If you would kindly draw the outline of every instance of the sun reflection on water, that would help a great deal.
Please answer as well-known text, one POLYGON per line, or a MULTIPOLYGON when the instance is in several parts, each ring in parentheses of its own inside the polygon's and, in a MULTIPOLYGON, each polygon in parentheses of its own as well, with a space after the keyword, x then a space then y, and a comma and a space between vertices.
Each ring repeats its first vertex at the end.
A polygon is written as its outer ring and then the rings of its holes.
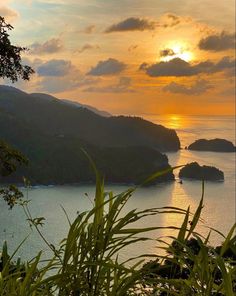
POLYGON ((187 128, 189 124, 188 119, 181 115, 175 114, 168 114, 170 115, 165 115, 163 119, 164 119, 166 127, 173 129, 183 129, 187 128))
POLYGON ((182 127, 183 125, 183 121, 181 117, 177 115, 170 115, 169 118, 168 122, 169 121, 170 128, 177 129, 182 127))
MULTIPOLYGON (((183 209, 187 210, 187 205, 190 206, 190 212, 194 212, 198 204, 197 203, 185 189, 185 186, 176 181, 175 183, 173 192, 169 206, 183 209)), ((184 215, 182 215, 178 213, 171 213, 163 216, 163 225, 168 226, 172 226, 177 227, 181 226, 182 223, 184 219, 184 215)), ((176 231, 171 229, 169 230, 164 229, 166 230, 163 230, 163 236, 172 236, 176 235, 176 231)))
POLYGON ((168 128, 175 129, 182 129, 188 128, 189 124, 191 124, 191 123, 188 118, 182 115, 176 114, 154 115, 156 114, 146 114, 141 117, 143 117, 147 120, 151 121, 157 124, 161 124, 168 128))

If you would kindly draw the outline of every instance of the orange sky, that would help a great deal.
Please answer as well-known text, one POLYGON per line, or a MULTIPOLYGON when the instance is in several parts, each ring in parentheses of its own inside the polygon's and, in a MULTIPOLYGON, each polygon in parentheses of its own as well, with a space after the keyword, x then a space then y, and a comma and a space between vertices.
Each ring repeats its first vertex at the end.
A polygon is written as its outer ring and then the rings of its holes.
POLYGON ((175 0, 171 1, 151 0, 140 1, 122 0, 118 1, 92 0, 1 0, 0 12, 15 28, 11 35, 12 42, 31 48, 24 57, 24 62, 32 65, 36 73, 29 83, 21 82, 14 85, 28 92, 45 92, 60 98, 70 99, 106 110, 114 114, 131 114, 135 115, 150 114, 235 114, 235 84, 234 75, 235 63, 234 0, 217 1, 207 0, 175 0))

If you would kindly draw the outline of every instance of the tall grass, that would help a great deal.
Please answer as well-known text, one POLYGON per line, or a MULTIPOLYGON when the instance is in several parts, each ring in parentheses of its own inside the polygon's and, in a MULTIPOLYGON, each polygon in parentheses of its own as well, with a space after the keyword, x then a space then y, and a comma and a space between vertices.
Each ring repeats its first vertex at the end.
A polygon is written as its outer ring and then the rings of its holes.
MULTIPOLYGON (((236 271, 235 266, 236 250, 234 233, 235 227, 234 225, 219 249, 208 246, 209 236, 204 239, 194 231, 199 221, 203 204, 203 196, 194 215, 191 215, 189 207, 187 210, 171 207, 155 208, 138 211, 134 209, 124 214, 123 209, 137 187, 131 188, 117 195, 105 191, 103 179, 92 162, 96 175, 96 191, 94 201, 94 207, 88 212, 79 213, 73 223, 68 219, 70 226, 67 237, 63 239, 58 250, 43 237, 48 246, 53 250, 53 257, 42 265, 41 252, 30 261, 25 263, 13 261, 14 254, 10 257, 7 251, 7 244, 3 246, 0 264, 0 295, 15 295, 24 296, 49 295, 70 296, 152 295, 234 295, 235 291, 236 271), (155 241, 162 243, 166 255, 150 254, 145 254, 123 261, 119 255, 127 246, 135 247, 141 242, 150 240, 149 232, 164 228, 160 226, 143 228, 137 228, 135 223, 147 217, 173 213, 183 216, 183 222, 180 228, 173 225, 166 226, 167 229, 178 230, 178 235, 171 237, 172 243, 156 238, 155 241), (151 260, 148 263, 144 260, 151 260)), ((28 210, 27 202, 23 202, 22 205, 30 222, 42 236, 39 228, 43 218, 32 218, 28 210)), ((147 180, 148 182, 166 172, 158 172, 147 180)))

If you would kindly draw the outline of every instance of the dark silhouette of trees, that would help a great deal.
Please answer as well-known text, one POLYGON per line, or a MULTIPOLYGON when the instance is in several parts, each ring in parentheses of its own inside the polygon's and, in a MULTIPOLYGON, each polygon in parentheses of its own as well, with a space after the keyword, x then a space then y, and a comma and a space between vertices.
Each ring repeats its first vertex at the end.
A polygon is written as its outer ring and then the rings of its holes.
POLYGON ((6 23, 4 18, 0 16, 0 77, 5 78, 9 78, 12 82, 16 82, 20 77, 24 80, 29 80, 30 76, 34 71, 30 66, 22 64, 21 54, 28 49, 27 48, 18 46, 12 45, 9 37, 8 31, 10 31, 14 28, 10 24, 6 23))
MULTIPOLYGON (((27 48, 18 46, 12 45, 9 37, 8 31, 11 31, 13 28, 10 24, 6 23, 4 18, 0 16, 0 78, 9 78, 12 82, 16 82, 18 79, 29 80, 30 76, 34 71, 30 66, 22 64, 21 53, 27 50, 27 48)), ((0 141, 0 182, 2 177, 4 177, 14 173, 18 165, 26 164, 27 160, 20 152, 7 145, 4 141, 0 141)), ((23 196, 16 186, 12 185, 0 189, 0 196, 6 201, 11 209, 18 199, 19 199, 23 196)))
POLYGON ((18 168, 16 167, 23 164, 27 164, 27 159, 18 151, 7 144, 3 141, 0 140, 0 177, 3 176, 7 176, 13 173, 18 168))

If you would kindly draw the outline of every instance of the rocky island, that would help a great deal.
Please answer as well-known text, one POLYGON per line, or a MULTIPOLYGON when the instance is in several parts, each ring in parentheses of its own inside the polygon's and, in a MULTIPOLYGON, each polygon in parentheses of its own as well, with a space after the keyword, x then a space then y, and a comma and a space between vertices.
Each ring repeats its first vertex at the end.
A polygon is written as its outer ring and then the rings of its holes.
POLYGON ((193 162, 188 164, 180 170, 179 174, 179 178, 193 179, 197 180, 214 181, 223 181, 224 179, 224 174, 222 171, 215 167, 209 166, 204 166, 206 165, 200 166, 197 162, 193 162))
POLYGON ((232 142, 229 141, 224 139, 217 138, 215 139, 209 139, 211 140, 203 139, 199 139, 190 145, 188 147, 189 150, 206 151, 221 152, 235 152, 235 147, 232 142))

